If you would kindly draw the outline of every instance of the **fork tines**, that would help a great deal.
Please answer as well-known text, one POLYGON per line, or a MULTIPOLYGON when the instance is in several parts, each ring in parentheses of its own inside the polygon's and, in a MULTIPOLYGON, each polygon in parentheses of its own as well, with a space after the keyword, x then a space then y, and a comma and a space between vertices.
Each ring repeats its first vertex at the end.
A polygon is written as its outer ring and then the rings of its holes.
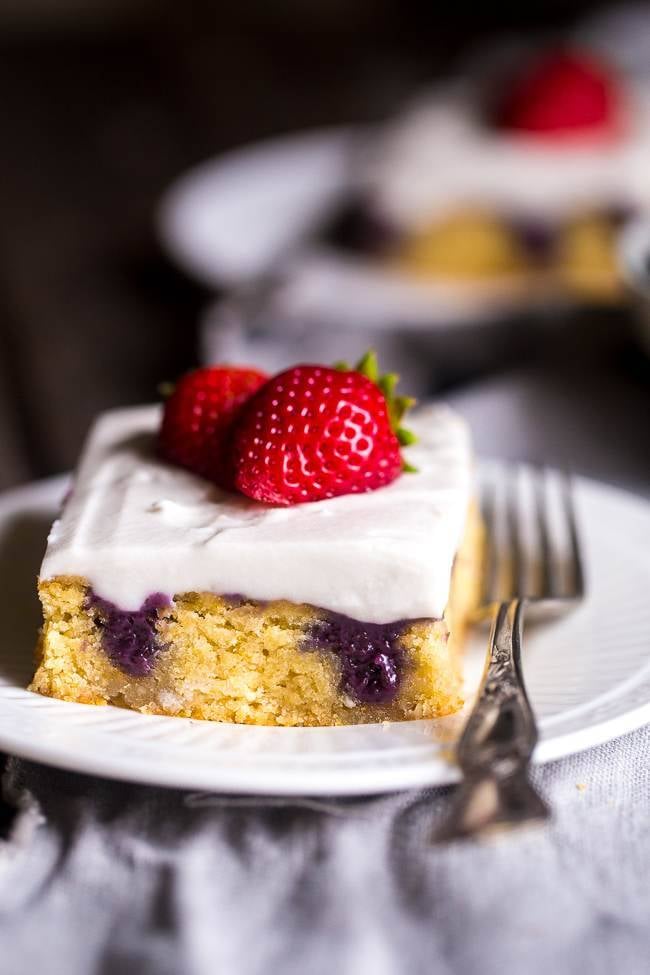
POLYGON ((565 473, 523 465, 494 464, 487 467, 481 479, 481 506, 487 533, 487 553, 484 580, 484 601, 486 605, 516 597, 537 601, 542 600, 565 601, 580 598, 585 590, 571 480, 565 473))

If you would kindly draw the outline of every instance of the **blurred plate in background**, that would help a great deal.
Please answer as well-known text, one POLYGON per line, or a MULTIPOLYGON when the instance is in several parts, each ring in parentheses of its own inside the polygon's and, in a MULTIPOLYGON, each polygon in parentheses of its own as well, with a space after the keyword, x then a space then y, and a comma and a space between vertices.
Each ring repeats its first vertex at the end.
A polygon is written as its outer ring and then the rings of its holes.
POLYGON ((179 178, 163 197, 158 214, 158 228, 163 245, 184 270, 208 286, 217 289, 238 284, 264 272, 275 256, 301 235, 318 213, 328 207, 351 183, 350 159, 361 134, 357 129, 337 128, 275 139, 232 151, 206 162, 179 178))

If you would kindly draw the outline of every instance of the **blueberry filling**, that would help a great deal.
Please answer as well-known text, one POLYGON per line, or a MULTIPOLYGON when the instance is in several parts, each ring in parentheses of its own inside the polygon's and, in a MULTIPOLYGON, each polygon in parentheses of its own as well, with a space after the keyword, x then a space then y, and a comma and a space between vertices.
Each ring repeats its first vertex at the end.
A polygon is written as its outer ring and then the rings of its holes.
POLYGON ((551 258, 557 234, 551 226, 542 221, 531 218, 520 218, 512 221, 512 230, 519 237, 519 241, 531 260, 543 264, 548 262, 551 258))
POLYGON ((239 593, 225 593, 221 596, 229 605, 230 608, 239 608, 247 602, 249 601, 245 596, 239 593))
POLYGON ((164 646, 159 639, 156 631, 157 611, 170 606, 170 599, 162 593, 154 593, 147 598, 138 611, 124 611, 108 600, 101 598, 91 591, 86 598, 86 608, 93 613, 95 623, 100 630, 103 650, 114 665, 130 676, 141 677, 148 675, 152 669, 156 658, 164 646))
POLYGON ((323 233, 323 240, 328 244, 346 251, 379 256, 389 253, 399 241, 400 235, 398 229, 391 224, 387 218, 380 214, 370 199, 359 197, 347 201, 334 213, 323 233))
MULTIPOLYGON (((304 650, 330 651, 337 656, 341 665, 341 691, 359 703, 372 704, 387 704, 394 700, 401 682, 404 660, 400 639, 408 621, 385 624, 366 623, 337 613, 329 613, 327 617, 314 622, 302 646, 304 650)), ((86 609, 93 614, 95 623, 101 632, 102 648, 111 662, 130 677, 144 677, 151 673, 156 659, 165 646, 160 640, 156 630, 158 611, 171 605, 169 597, 162 593, 152 593, 138 610, 126 611, 91 591, 86 598, 86 609)), ((236 607, 246 600, 238 594, 231 594, 227 597, 236 607)))
POLYGON ((316 621, 311 627, 308 637, 302 648, 309 650, 326 650, 336 654, 341 663, 341 690, 357 702, 369 704, 387 704, 393 701, 399 689, 404 663, 404 654, 400 644, 400 638, 407 624, 405 620, 387 624, 378 624, 359 621, 340 614, 330 613, 327 618, 316 621))

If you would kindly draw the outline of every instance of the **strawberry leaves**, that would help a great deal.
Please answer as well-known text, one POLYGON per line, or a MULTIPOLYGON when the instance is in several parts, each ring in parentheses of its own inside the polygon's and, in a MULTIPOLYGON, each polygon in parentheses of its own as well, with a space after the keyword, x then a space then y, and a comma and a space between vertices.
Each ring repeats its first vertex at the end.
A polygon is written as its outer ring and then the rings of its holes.
MULTIPOLYGON (((391 427, 395 434, 401 446, 410 446, 417 442, 417 436, 410 430, 402 424, 403 417, 416 403, 415 398, 403 395, 397 395, 395 391, 399 380, 399 374, 392 372, 381 374, 379 368, 377 356, 374 350, 370 348, 353 368, 345 361, 337 362, 334 367, 339 371, 356 371, 367 378, 378 386, 385 398, 391 427)), ((404 460, 403 471, 407 473, 413 473, 418 470, 404 460)))

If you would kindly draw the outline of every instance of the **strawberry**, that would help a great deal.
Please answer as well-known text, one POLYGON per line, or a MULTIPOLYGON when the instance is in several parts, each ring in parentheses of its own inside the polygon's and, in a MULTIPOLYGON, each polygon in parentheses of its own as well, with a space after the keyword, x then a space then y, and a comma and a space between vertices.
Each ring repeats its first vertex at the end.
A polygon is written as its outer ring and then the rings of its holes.
POLYGON ((205 477, 228 489, 232 489, 232 477, 227 464, 228 450, 226 446, 233 422, 244 404, 269 377, 256 369, 223 365, 197 369, 185 375, 179 380, 165 404, 158 442, 158 450, 163 458, 205 477))
POLYGON ((405 468, 399 445, 413 442, 415 438, 398 424, 403 414, 414 401, 393 395, 397 377, 393 373, 379 379, 375 355, 369 352, 354 370, 346 366, 298 365, 271 379, 247 402, 233 431, 232 456, 236 489, 256 500, 277 505, 315 501, 350 493, 367 492, 388 484, 405 468))
POLYGON ((572 134, 595 133, 612 133, 616 128, 620 103, 620 94, 615 80, 602 65, 587 55, 569 51, 555 51, 535 62, 518 78, 514 79, 500 109, 498 120, 501 126, 508 129, 544 137, 565 137, 572 134))

